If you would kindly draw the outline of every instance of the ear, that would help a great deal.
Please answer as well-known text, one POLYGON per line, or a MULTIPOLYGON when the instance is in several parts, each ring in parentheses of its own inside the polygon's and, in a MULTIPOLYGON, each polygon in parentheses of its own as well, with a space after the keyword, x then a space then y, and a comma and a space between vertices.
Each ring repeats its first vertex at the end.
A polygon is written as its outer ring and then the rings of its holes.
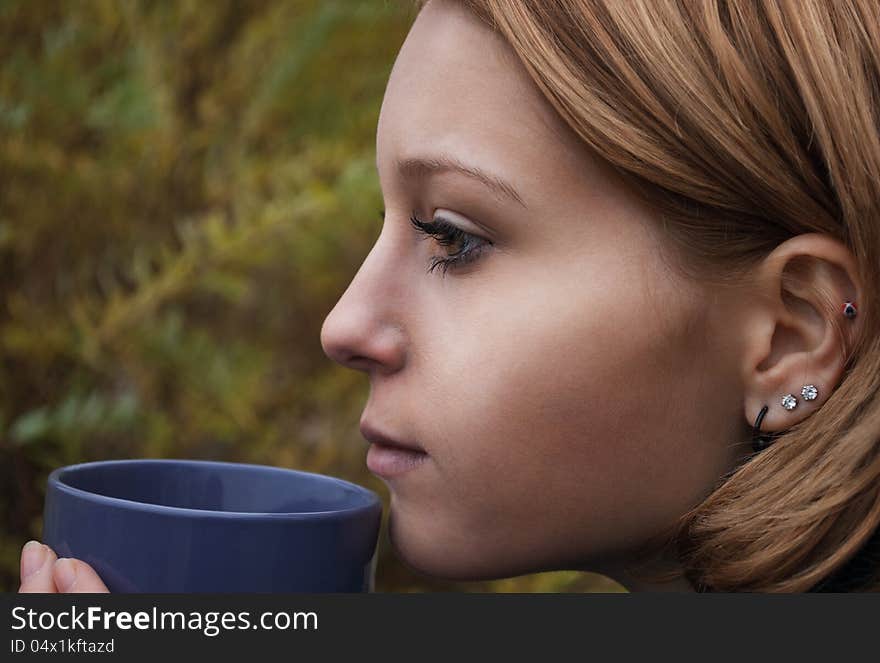
POLYGON ((745 417, 752 428, 762 407, 767 404, 768 410, 761 424, 761 432, 782 431, 805 419, 825 402, 842 379, 849 352, 859 330, 860 317, 848 318, 843 314, 843 303, 852 302, 857 306, 862 300, 857 265, 852 253, 843 243, 828 235, 809 233, 796 236, 782 243, 755 268, 754 290, 746 306, 743 373, 745 417), (801 389, 806 385, 814 385, 818 393, 814 400, 805 400, 801 389), (783 407, 782 398, 792 393, 797 405, 791 411, 783 407))

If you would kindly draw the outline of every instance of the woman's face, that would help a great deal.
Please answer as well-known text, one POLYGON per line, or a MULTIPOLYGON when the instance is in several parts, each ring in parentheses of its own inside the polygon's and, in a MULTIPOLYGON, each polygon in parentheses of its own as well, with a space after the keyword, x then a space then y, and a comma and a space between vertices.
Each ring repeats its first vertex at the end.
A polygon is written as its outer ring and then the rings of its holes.
POLYGON ((377 166, 385 203, 385 220, 379 239, 322 327, 321 343, 330 358, 370 375, 370 392, 361 423, 428 454, 404 473, 382 475, 391 493, 389 532, 394 548, 408 565, 427 574, 458 579, 492 578, 557 568, 605 568, 697 503, 737 459, 744 436, 736 342, 726 331, 729 308, 722 297, 676 275, 665 266, 651 214, 611 171, 584 149, 535 88, 507 45, 455 3, 433 0, 418 16, 399 54, 388 84, 377 129, 377 166), (425 223, 441 218, 473 238, 444 245, 413 228, 411 215, 425 223), (470 260, 428 270, 437 259, 465 249, 470 260))

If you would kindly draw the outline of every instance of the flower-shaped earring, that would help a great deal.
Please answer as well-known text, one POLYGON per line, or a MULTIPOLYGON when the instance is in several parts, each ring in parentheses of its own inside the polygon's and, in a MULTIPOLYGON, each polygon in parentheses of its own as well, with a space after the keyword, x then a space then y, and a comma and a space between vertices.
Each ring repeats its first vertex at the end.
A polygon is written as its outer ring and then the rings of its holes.
POLYGON ((781 404, 786 410, 790 411, 796 408, 798 402, 796 398, 793 394, 786 394, 781 400, 781 404))

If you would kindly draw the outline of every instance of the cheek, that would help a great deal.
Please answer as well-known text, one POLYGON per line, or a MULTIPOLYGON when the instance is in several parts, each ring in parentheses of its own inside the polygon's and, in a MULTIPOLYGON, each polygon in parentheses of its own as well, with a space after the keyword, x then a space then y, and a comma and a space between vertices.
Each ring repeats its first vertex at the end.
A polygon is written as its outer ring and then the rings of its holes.
POLYGON ((700 388, 689 338, 674 333, 675 319, 685 319, 688 299, 667 278, 653 281, 642 260, 625 264, 577 264, 569 270, 538 270, 499 280, 503 286, 481 288, 476 279, 457 315, 434 319, 431 347, 440 347, 440 339, 455 339, 444 347, 443 358, 426 355, 425 401, 443 405, 426 419, 434 465, 424 479, 437 482, 430 490, 401 492, 399 511, 416 517, 422 507, 431 509, 431 527, 478 559, 504 556, 509 561, 544 555, 553 560, 577 551, 622 548, 683 511, 705 487, 706 479, 719 469, 712 454, 693 453, 693 438, 684 430, 681 403, 692 403, 700 388), (681 458, 689 458, 684 481, 681 458))
MULTIPOLYGON (((459 397, 470 421, 478 422, 470 444, 454 451, 455 471, 474 478, 472 468, 488 468, 506 477, 498 496, 546 513, 547 503, 590 498, 602 514, 602 503, 613 509, 612 502, 622 506, 630 497, 626 488, 649 476, 656 480, 673 461, 663 446, 674 421, 668 402, 680 399, 674 392, 683 385, 674 380, 684 356, 663 338, 659 314, 631 277, 615 281, 629 286, 613 289, 595 279, 578 281, 595 285, 590 288, 537 288, 531 293, 520 288, 516 308, 495 312, 493 341, 485 345, 474 380, 466 380, 459 397)), ((640 483, 639 499, 650 496, 651 484, 640 483)))

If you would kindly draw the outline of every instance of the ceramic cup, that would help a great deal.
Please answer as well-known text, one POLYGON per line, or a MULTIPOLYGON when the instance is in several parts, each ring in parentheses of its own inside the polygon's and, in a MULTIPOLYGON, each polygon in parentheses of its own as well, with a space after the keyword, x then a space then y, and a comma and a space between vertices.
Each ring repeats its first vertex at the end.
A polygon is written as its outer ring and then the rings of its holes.
POLYGON ((131 459, 84 463, 55 469, 49 476, 44 514, 43 540, 61 557, 73 557, 89 562, 112 592, 189 593, 216 592, 371 592, 375 568, 375 554, 382 509, 380 498, 371 490, 337 478, 289 469, 249 464, 177 459, 131 459))

